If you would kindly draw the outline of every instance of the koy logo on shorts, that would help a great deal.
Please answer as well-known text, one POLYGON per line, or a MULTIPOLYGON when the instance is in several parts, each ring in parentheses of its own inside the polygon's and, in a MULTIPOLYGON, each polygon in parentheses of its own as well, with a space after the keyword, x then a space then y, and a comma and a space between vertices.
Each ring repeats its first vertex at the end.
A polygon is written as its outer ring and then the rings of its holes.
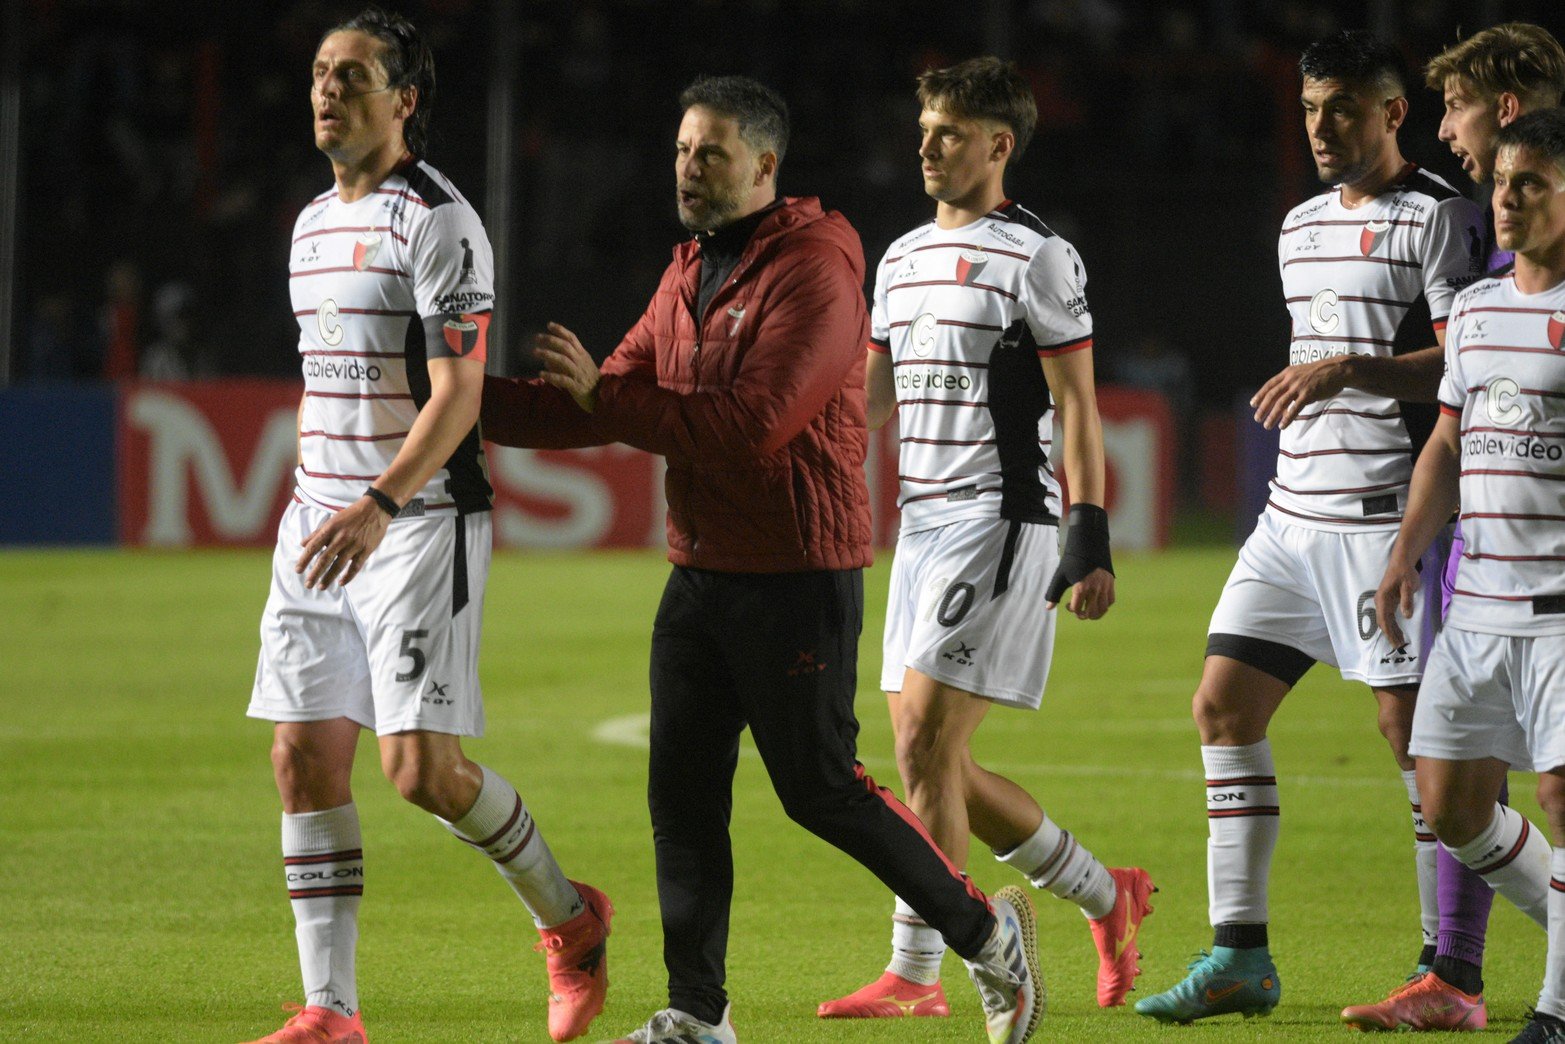
POLYGON ((945 651, 942 655, 944 659, 952 661, 961 666, 974 665, 977 649, 969 646, 959 640, 952 649, 945 651))

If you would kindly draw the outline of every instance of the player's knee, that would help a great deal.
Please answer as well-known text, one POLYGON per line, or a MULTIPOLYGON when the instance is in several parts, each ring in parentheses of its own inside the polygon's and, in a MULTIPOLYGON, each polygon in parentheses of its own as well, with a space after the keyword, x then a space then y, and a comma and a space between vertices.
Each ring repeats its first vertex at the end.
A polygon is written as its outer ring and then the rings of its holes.
POLYGON ((1265 725, 1241 697, 1228 688, 1203 679, 1192 698, 1192 714, 1203 744, 1212 745, 1240 745, 1258 742, 1265 735, 1265 725))
POLYGON ((441 759, 429 757, 414 747, 396 748, 382 757, 383 772, 403 799, 426 811, 450 820, 458 819, 464 812, 453 799, 449 765, 441 759))
POLYGON ((1494 813, 1493 802, 1464 804, 1447 791, 1437 786, 1426 786, 1421 779, 1420 794, 1420 807, 1426 823, 1440 841, 1449 848, 1456 848, 1468 844, 1489 825, 1494 813))
POLYGON ((967 755, 964 742, 950 730, 942 727, 940 722, 921 717, 905 716, 899 724, 895 747, 896 761, 905 785, 910 792, 928 786, 960 785, 962 764, 967 755))
POLYGON ((415 758, 399 758, 383 764, 383 772, 403 799, 420 807, 426 807, 430 799, 430 780, 421 763, 415 758))
POLYGON ((270 752, 270 758, 279 791, 287 794, 297 790, 308 774, 308 757, 305 750, 298 745, 279 736, 274 738, 270 752))
POLYGON ((285 809, 290 812, 313 811, 337 806, 349 800, 347 789, 349 770, 345 767, 332 764, 320 751, 284 735, 275 735, 270 753, 275 781, 285 809))
POLYGON ((1380 715, 1378 723, 1380 731, 1402 769, 1411 769, 1414 765, 1408 753, 1411 733, 1411 724, 1395 714, 1389 714, 1383 710, 1380 715))
POLYGON ((1559 834, 1561 826, 1565 826, 1565 777, 1549 772, 1539 774, 1537 793, 1538 803, 1553 831, 1559 834))

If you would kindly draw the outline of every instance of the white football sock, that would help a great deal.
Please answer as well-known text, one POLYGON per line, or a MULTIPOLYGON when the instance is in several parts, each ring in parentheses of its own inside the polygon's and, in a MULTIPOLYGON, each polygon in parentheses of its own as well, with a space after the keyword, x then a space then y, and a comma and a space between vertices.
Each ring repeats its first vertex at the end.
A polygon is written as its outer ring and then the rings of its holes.
POLYGON ((296 924, 296 937, 307 1006, 321 1006, 351 1017, 358 1009, 355 967, 358 910, 363 890, 364 872, 360 827, 355 804, 351 803, 324 811, 281 815, 281 841, 287 886, 296 924))
POLYGON ((487 855, 529 910, 538 928, 557 926, 581 913, 585 906, 577 889, 567 880, 516 790, 501 776, 482 765, 483 785, 473 806, 458 822, 441 821, 452 833, 487 855))
POLYGON ((1551 877, 1548 898, 1548 941, 1544 982, 1536 1007, 1536 1011, 1565 1019, 1565 848, 1553 848, 1551 852, 1551 877))
POLYGON ((1495 891, 1510 901, 1547 931, 1550 884, 1551 850, 1542 833, 1514 809, 1497 804, 1490 825, 1467 844, 1458 848, 1447 846, 1452 855, 1479 874, 1495 891))
POLYGON ((1279 831, 1278 793, 1269 740, 1263 739, 1257 743, 1240 746, 1201 746, 1205 774, 1209 831, 1208 852, 1209 915, 1211 924, 1248 923, 1263 924, 1268 921, 1269 870, 1279 831))
POLYGON ((995 852, 996 858, 1023 873, 1034 886, 1078 905, 1086 916, 1093 919, 1102 918, 1112 911, 1117 892, 1114 880, 1102 863, 1067 831, 1061 829, 1045 814, 1035 833, 1009 852, 995 852))
POLYGON ((1440 920, 1437 877, 1438 853, 1438 841, 1425 820, 1416 781, 1416 774, 1412 769, 1401 772, 1410 803, 1415 843, 1415 858, 1421 918, 1422 942, 1425 947, 1438 945, 1440 920))
POLYGON ((924 985, 933 985, 939 981, 941 964, 946 948, 942 935, 930 926, 901 898, 897 897, 895 903, 892 943, 893 955, 887 970, 907 980, 924 985))

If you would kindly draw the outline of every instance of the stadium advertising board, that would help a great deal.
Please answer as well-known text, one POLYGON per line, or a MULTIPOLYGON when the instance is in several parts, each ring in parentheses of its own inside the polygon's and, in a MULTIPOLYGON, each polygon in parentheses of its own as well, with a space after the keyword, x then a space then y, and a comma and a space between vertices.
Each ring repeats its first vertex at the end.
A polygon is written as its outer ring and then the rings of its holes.
MULTIPOLYGON (((138 546, 270 545, 291 488, 298 384, 284 381, 221 381, 177 385, 151 384, 125 386, 118 401, 119 531, 121 543, 138 546)), ((557 548, 663 546, 662 459, 621 445, 568 451, 522 450, 489 446, 490 478, 496 488, 495 538, 500 547, 557 548)), ((1111 388, 1099 389, 1109 469, 1109 507, 1117 548, 1155 548, 1166 543, 1173 495, 1173 430, 1168 405, 1159 394, 1111 388)), ((873 436, 869 464, 878 543, 889 544, 896 534, 896 446, 894 430, 873 436)))

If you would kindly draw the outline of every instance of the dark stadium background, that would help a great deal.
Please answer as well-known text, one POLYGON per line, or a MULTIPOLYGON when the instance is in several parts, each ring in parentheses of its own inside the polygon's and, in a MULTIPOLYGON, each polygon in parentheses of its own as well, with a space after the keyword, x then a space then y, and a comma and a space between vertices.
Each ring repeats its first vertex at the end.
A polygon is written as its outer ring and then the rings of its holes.
MULTIPOLYGON (((1089 268, 1100 369, 1107 380, 1162 389, 1180 421, 1187 502, 1193 500, 1204 438, 1220 437, 1235 398, 1281 364, 1286 327, 1275 267, 1275 230, 1287 207, 1318 190, 1301 134, 1295 61, 1302 45, 1340 26, 1370 25, 1401 44, 1413 69, 1462 34, 1507 18, 1539 21, 1560 33, 1565 17, 1560 0, 1280 0, 975 0, 964 4, 851 0, 578 1, 409 0, 387 4, 413 18, 434 40, 439 81, 430 161, 448 173, 482 212, 505 259, 500 299, 506 348, 497 364, 513 373, 527 365, 521 338, 549 318, 569 324, 601 355, 637 317, 682 231, 673 217, 670 158, 678 89, 699 73, 745 72, 778 87, 794 108, 794 134, 780 180, 784 193, 818 195, 853 221, 872 260, 892 238, 931 213, 918 183, 913 78, 921 69, 989 51, 1016 59, 1034 83, 1041 113, 1037 137, 1011 179, 1012 194, 1077 244, 1089 268)), ((330 184, 330 170, 309 139, 306 71, 321 29, 359 5, 311 2, 139 3, 126 0, 5 0, 0 43, 5 158, 0 197, 0 385, 124 380, 154 344, 193 377, 298 374, 285 273, 290 226, 301 205, 330 184)), ((1435 133, 1440 98, 1418 87, 1401 143, 1409 157, 1468 187, 1435 133)))

